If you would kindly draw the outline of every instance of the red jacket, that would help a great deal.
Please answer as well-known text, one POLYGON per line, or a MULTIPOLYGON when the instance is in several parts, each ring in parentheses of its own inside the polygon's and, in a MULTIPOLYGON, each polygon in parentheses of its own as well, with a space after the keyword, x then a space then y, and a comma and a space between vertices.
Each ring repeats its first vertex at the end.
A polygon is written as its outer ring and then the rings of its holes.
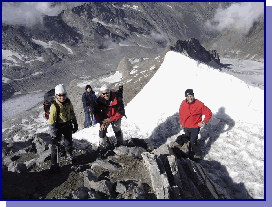
POLYGON ((121 99, 118 100, 118 98, 115 93, 111 91, 110 94, 110 99, 108 103, 103 96, 98 97, 94 112, 95 119, 96 119, 98 123, 102 123, 103 120, 107 118, 110 118, 111 121, 116 121, 123 117, 122 113, 124 109, 124 107, 123 103, 121 99))
POLYGON ((211 110, 207 107, 200 101, 196 99, 191 103, 187 103, 186 99, 181 103, 179 111, 180 124, 184 127, 187 128, 199 128, 198 123, 202 121, 202 115, 205 115, 205 118, 203 122, 206 123, 209 121, 212 115, 212 114, 211 110))

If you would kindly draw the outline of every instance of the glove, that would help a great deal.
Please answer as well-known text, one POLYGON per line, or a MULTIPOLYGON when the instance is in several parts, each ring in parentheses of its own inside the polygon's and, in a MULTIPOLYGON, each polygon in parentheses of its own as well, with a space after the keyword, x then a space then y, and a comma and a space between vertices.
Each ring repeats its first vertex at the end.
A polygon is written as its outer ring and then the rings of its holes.
POLYGON ((110 118, 105 119, 103 120, 101 125, 100 130, 105 130, 107 128, 111 121, 110 122, 110 118))
POLYGON ((76 121, 74 124, 73 122, 73 126, 72 133, 76 133, 74 132, 78 131, 78 125, 76 121))
POLYGON ((103 120, 103 124, 107 125, 111 122, 110 118, 107 118, 103 120))

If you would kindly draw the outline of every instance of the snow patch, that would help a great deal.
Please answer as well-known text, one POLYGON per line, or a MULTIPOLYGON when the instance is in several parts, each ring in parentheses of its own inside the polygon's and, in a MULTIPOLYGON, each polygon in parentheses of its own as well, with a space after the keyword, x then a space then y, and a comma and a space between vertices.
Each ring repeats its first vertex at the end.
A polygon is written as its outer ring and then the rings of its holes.
POLYGON ((137 73, 137 70, 133 69, 130 73, 130 74, 134 74, 137 73))
POLYGON ((12 50, 3 50, 2 48, 2 59, 4 59, 12 61, 15 63, 17 63, 17 61, 11 56, 14 56, 21 60, 22 60, 22 58, 23 56, 16 52, 10 51, 12 50))
POLYGON ((140 62, 140 59, 136 58, 134 59, 129 59, 130 63, 132 64, 140 62))
POLYGON ((102 79, 100 79, 101 82, 114 83, 121 81, 122 77, 122 72, 121 74, 118 70, 115 74, 109 77, 102 79))
POLYGON ((139 7, 135 5, 131 5, 133 6, 126 4, 124 4, 123 7, 126 8, 137 10, 137 11, 141 11, 142 10, 138 9, 139 7))
POLYGON ((55 45, 60 45, 65 48, 68 52, 69 54, 73 54, 73 50, 72 52, 71 48, 67 47, 65 44, 61 44, 55 41, 50 41, 47 43, 40 40, 36 40, 32 38, 32 41, 37 44, 43 46, 45 48, 54 48, 55 45))
POLYGON ((7 78, 2 76, 2 83, 6 83, 7 84, 11 82, 11 79, 7 78))
POLYGON ((155 65, 151 67, 150 70, 154 70, 155 69, 155 65))
POLYGON ((43 57, 37 57, 36 59, 27 61, 24 63, 30 63, 34 61, 46 62, 45 61, 43 57))

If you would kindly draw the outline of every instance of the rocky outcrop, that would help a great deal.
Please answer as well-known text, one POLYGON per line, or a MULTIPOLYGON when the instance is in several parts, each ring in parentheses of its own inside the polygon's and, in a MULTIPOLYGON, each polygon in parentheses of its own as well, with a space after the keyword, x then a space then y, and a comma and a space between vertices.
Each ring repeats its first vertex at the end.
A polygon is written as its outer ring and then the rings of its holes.
POLYGON ((220 60, 219 55, 216 51, 216 50, 207 51, 200 43, 196 38, 191 38, 189 39, 184 41, 180 40, 178 40, 174 46, 170 46, 170 50, 182 53, 189 57, 193 58, 195 60, 202 62, 211 66, 215 68, 220 69, 220 60))
POLYGON ((91 147, 89 143, 76 140, 74 140, 76 163, 72 165, 72 163, 66 160, 64 156, 60 154, 59 161, 61 168, 61 174, 51 175, 48 174, 50 163, 50 139, 45 133, 37 135, 25 142, 17 142, 9 143, 3 142, 3 148, 2 152, 3 156, 2 166, 3 172, 3 199, 15 198, 16 199, 22 198, 27 199, 37 198, 58 199, 224 199, 229 198, 228 194, 214 183, 207 175, 200 165, 188 159, 175 155, 166 143, 156 150, 148 140, 134 139, 126 140, 123 146, 115 147, 115 144, 109 145, 107 150, 102 152, 95 147, 91 147), (191 176, 193 172, 199 172, 195 176, 191 176), (59 175, 63 178, 60 184, 59 175), (45 188, 39 188, 40 185, 45 185, 45 188), (31 179, 31 187, 28 185, 31 179), (32 192, 31 197, 28 192, 32 192))
POLYGON ((127 79, 129 76, 130 71, 133 69, 132 65, 129 61, 129 59, 125 57, 125 58, 122 59, 119 64, 117 68, 117 72, 118 71, 122 74, 122 78, 125 79, 127 79))
POLYGON ((148 153, 143 153, 143 158, 144 162, 150 173, 151 178, 152 182, 152 186, 154 191, 156 195, 156 198, 161 199, 170 199, 170 186, 167 176, 160 159, 156 155, 148 153))

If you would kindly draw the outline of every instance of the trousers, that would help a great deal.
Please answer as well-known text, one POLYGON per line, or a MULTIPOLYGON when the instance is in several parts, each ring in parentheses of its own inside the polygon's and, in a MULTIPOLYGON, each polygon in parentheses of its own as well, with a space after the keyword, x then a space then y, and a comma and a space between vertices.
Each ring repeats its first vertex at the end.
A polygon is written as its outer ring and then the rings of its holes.
POLYGON ((84 110, 85 115, 84 128, 87 128, 92 125, 92 120, 94 125, 95 123, 96 125, 96 121, 94 117, 93 108, 91 108, 87 110, 84 110))
POLYGON ((184 128, 185 134, 186 135, 189 137, 190 137, 190 150, 189 154, 194 155, 196 153, 197 149, 197 142, 198 136, 200 129, 201 128, 184 128))
MULTIPOLYGON (((116 139, 118 144, 121 143, 123 143, 123 135, 121 129, 121 119, 120 119, 116 121, 114 121, 110 123, 112 127, 115 134, 116 139)), ((102 130, 99 131, 100 143, 103 144, 105 143, 106 139, 106 137, 107 129, 109 126, 109 124, 106 128, 106 129, 102 130)))
POLYGON ((67 127, 58 128, 57 130, 56 137, 52 138, 51 139, 51 145, 52 143, 51 152, 51 165, 57 165, 58 153, 60 149, 60 143, 62 135, 64 136, 64 140, 65 138, 68 142, 68 143, 65 149, 66 153, 72 155, 73 147, 72 149, 73 144, 72 137, 72 127, 70 126, 65 126, 67 127))

